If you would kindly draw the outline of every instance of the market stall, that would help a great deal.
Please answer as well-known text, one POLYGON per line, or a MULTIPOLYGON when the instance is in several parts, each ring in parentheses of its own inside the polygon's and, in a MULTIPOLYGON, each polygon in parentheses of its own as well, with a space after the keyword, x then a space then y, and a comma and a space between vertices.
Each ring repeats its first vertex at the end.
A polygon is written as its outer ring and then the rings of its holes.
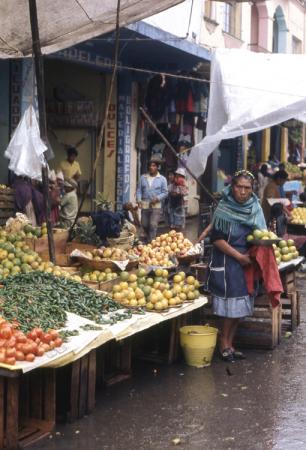
POLYGON ((1 397, 0 438, 1 448, 16 448, 28 445, 45 436, 51 431, 58 417, 65 420, 75 420, 94 410, 96 384, 112 384, 131 375, 134 336, 165 323, 169 329, 169 338, 166 350, 166 361, 171 364, 178 356, 180 327, 185 324, 193 311, 200 310, 208 300, 199 293, 199 282, 190 271, 180 271, 177 259, 191 261, 198 258, 197 248, 180 233, 172 232, 164 234, 146 246, 140 246, 126 250, 114 247, 96 248, 76 242, 67 244, 68 235, 65 231, 53 230, 55 247, 65 265, 59 266, 47 261, 47 246, 44 227, 38 228, 32 227, 24 216, 20 215, 7 222, 7 227, 0 228, 0 275, 1 279, 0 328, 0 387, 1 397))

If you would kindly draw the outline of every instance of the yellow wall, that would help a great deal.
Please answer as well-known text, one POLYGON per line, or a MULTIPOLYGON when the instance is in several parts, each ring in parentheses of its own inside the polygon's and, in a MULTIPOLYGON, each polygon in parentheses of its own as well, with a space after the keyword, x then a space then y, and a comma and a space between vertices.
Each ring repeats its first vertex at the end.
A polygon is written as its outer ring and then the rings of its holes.
MULTIPOLYGON (((67 86, 76 91, 85 100, 94 101, 95 112, 100 121, 103 119, 105 106, 105 93, 106 89, 105 74, 101 74, 86 67, 67 62, 48 60, 45 67, 46 89, 46 99, 52 100, 54 88, 58 86, 67 86)), ((95 156, 95 136, 96 130, 91 129, 90 134, 82 144, 78 148, 79 155, 78 160, 81 166, 82 174, 80 181, 89 180, 92 166, 95 156)), ((56 128, 54 131, 59 140, 69 145, 74 145, 87 134, 88 129, 74 128, 56 128)), ((57 168, 60 161, 66 158, 66 152, 64 146, 59 143, 52 133, 49 133, 49 139, 55 154, 54 160, 50 161, 51 168, 57 168)), ((96 184, 96 190, 103 190, 103 176, 102 163, 97 167, 96 184)), ((86 211, 90 210, 90 202, 88 198, 82 210, 86 211)))

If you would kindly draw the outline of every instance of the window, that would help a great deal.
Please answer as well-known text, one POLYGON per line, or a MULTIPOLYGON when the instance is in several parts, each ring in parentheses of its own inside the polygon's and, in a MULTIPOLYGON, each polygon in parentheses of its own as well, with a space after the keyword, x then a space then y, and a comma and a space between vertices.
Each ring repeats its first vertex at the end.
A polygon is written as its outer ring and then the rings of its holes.
POLYGON ((301 54, 302 52, 302 41, 297 38, 294 36, 292 36, 292 53, 295 54, 301 54))
POLYGON ((216 21, 216 6, 214 1, 209 0, 205 0, 204 7, 204 18, 212 21, 216 21))
POLYGON ((227 2, 223 4, 223 31, 236 37, 240 39, 241 35, 241 4, 233 3, 235 4, 227 3, 227 2))

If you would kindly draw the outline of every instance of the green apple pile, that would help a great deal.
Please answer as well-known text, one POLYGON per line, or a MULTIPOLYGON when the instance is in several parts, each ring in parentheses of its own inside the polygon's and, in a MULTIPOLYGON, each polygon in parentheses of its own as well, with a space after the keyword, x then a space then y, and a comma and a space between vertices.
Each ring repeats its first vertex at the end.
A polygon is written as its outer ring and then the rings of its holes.
POLYGON ((274 232, 266 230, 255 229, 252 233, 247 236, 247 242, 251 242, 254 240, 271 240, 278 239, 277 235, 274 232))
POLYGON ((103 271, 95 270, 93 271, 84 273, 82 277, 82 280, 86 282, 103 282, 112 280, 119 277, 118 273, 114 272, 109 268, 107 268, 103 271))
POLYGON ((133 307, 144 307, 149 311, 155 310, 160 311, 167 310, 170 306, 174 307, 179 305, 186 301, 192 301, 199 297, 199 282, 192 276, 186 277, 185 272, 180 272, 173 277, 173 280, 170 284, 169 277, 169 272, 165 269, 156 269, 153 276, 148 276, 144 269, 140 269, 135 273, 121 272, 120 277, 120 282, 113 287, 112 295, 113 299, 124 306, 133 307))
POLYGON ((290 240, 282 240, 277 244, 279 245, 273 244, 274 252, 276 259, 276 261, 278 265, 282 262, 287 262, 299 257, 299 253, 296 248, 293 239, 288 239, 290 240))
POLYGON ((10 233, 4 228, 0 228, 0 281, 10 276, 16 275, 20 273, 28 273, 37 270, 52 274, 58 276, 64 277, 78 281, 82 279, 78 276, 71 275, 59 266, 55 266, 52 262, 43 262, 38 253, 30 249, 30 248, 25 241, 25 232, 21 231, 14 233, 10 233))
POLYGON ((32 225, 28 224, 26 224, 23 228, 23 232, 24 232, 26 237, 28 238, 32 238, 36 239, 47 235, 47 224, 45 223, 43 223, 41 227, 33 227, 32 225))

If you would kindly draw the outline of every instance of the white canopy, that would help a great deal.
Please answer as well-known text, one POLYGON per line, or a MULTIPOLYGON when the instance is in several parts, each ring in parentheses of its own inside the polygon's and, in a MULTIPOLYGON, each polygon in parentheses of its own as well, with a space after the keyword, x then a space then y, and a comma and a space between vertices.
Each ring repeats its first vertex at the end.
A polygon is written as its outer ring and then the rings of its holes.
POLYGON ((261 130, 295 117, 304 121, 306 110, 306 55, 286 54, 265 54, 236 49, 217 49, 212 58, 210 95, 206 137, 198 144, 192 150, 188 160, 188 167, 199 177, 205 170, 208 156, 216 149, 222 140, 241 136, 261 130))
MULTIPOLYGON (((49 54, 74 45, 115 29, 116 19, 117 0, 37 0, 38 19, 42 53, 49 54)), ((0 0, 0 58, 13 58, 31 56, 32 46, 28 0, 0 0)), ((121 0, 120 27, 150 16, 182 2, 184 0, 121 0)))

